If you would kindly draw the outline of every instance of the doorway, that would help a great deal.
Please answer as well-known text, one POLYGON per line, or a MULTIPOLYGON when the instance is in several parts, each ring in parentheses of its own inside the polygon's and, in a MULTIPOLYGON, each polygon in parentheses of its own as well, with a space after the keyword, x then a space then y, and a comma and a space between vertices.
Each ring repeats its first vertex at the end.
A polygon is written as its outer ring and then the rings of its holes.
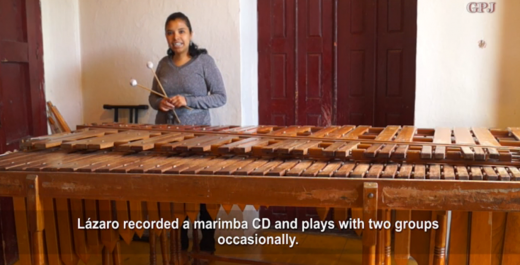
MULTIPOLYGON (((311 125, 318 126, 341 125, 369 125, 376 126, 399 125, 414 125, 416 58, 417 22, 417 0, 267 0, 257 2, 258 13, 259 95, 259 124, 264 125, 311 125)), ((300 220, 319 219, 314 208, 270 207, 260 209, 260 216, 276 220, 291 220, 295 218, 300 220)))
POLYGON ((370 125, 374 126, 399 125, 414 125, 417 22, 417 0, 271 0, 258 2, 259 104, 259 123, 263 125, 370 125))
MULTIPOLYGON (((17 149, 21 140, 28 137, 42 135, 47 133, 47 126, 43 76, 43 48, 41 22, 41 9, 39 0, 11 0, 7 1, 0 1, 0 154, 17 149)), ((13 264, 18 258, 14 221, 12 199, 0 197, 0 265, 13 264)))

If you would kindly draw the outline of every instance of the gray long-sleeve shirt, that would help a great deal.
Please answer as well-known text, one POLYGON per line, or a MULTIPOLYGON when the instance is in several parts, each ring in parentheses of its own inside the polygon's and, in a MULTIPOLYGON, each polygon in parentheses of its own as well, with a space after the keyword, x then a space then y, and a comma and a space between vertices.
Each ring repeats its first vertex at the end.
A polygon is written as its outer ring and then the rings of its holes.
MULTIPOLYGON (((176 108, 175 110, 180 120, 183 125, 210 125, 211 121, 209 109, 223 106, 226 102, 226 92, 221 74, 213 58, 207 54, 200 54, 185 64, 179 67, 174 64, 171 56, 167 56, 160 60, 157 67, 156 73, 166 93, 169 98, 180 94, 186 98, 187 105, 194 110, 189 110, 185 108, 176 108)), ((158 110, 155 121, 156 124, 163 124, 167 123, 169 113, 159 110, 159 105, 162 97, 150 92, 149 101, 152 108, 158 110)), ((154 78, 152 89, 162 94, 161 89, 154 78)), ((175 118, 172 123, 176 123, 175 118)))

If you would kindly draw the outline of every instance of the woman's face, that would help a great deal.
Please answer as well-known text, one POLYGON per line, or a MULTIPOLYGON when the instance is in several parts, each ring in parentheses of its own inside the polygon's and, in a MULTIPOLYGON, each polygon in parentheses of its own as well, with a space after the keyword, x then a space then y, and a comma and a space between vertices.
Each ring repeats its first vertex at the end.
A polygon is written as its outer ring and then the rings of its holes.
POLYGON ((185 22, 181 19, 177 19, 168 22, 165 29, 166 33, 166 38, 170 48, 174 51, 175 54, 181 54, 188 53, 190 43, 192 36, 192 34, 189 29, 185 22))

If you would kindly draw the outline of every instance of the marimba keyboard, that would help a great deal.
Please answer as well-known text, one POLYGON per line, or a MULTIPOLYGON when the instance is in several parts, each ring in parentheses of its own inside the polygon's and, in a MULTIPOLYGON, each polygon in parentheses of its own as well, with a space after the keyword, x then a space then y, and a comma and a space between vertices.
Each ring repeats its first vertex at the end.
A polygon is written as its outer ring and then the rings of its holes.
MULTIPOLYGON (((422 246, 422 250, 434 264, 443 264, 447 260, 454 264, 513 264, 520 250, 514 242, 520 237, 519 214, 520 208, 519 129, 493 130, 478 128, 422 129, 411 126, 376 128, 365 126, 320 127, 306 126, 278 127, 274 126, 189 126, 105 124, 84 126, 76 132, 35 138, 25 141, 22 146, 25 151, 0 156, 0 195, 14 198, 17 228, 22 263, 77 264, 78 260, 86 262, 92 254, 101 251, 105 256, 104 263, 111 254, 119 265, 119 235, 129 244, 135 234, 142 236, 143 230, 80 231, 72 220, 79 218, 110 220, 144 220, 146 215, 151 220, 175 218, 195 220, 201 203, 205 203, 214 219, 221 204, 228 212, 234 203, 244 210, 245 205, 316 207, 321 219, 333 208, 335 221, 346 219, 348 215, 366 220, 411 220, 413 212, 426 211, 429 219, 438 220, 440 228, 427 234, 429 243, 422 246), (447 226, 446 211, 453 211, 451 227, 458 227, 449 235, 450 247, 446 249, 447 226)), ((390 264, 390 253, 394 251, 397 264, 406 264, 417 238, 408 230, 392 235, 390 231, 363 230, 363 264, 390 264)), ((161 251, 164 263, 180 264, 179 231, 170 230, 171 250, 167 251, 167 231, 153 230, 151 237, 161 236, 161 251)), ((151 264, 155 262, 155 239, 151 239, 151 264)))
MULTIPOLYGON (((70 135, 51 137, 25 143, 25 149, 44 149, 60 146, 65 150, 98 150, 110 148, 123 152, 153 150, 177 154, 185 152, 198 153, 211 153, 215 155, 225 155, 231 153, 249 155, 260 157, 268 156, 304 158, 375 160, 415 163, 442 162, 457 162, 469 163, 473 161, 493 163, 509 163, 518 164, 520 147, 508 146, 501 146, 495 141, 494 145, 477 145, 442 143, 420 143, 400 142, 399 134, 396 139, 370 140, 333 140, 308 137, 301 139, 294 139, 278 138, 270 135, 252 136, 240 136, 217 133, 213 134, 204 134, 177 132, 153 132, 130 130, 120 132, 112 129, 87 129, 70 135)), ((490 142, 480 141, 485 144, 490 142)))
POLYGON ((517 166, 482 165, 478 166, 455 166, 447 164, 417 164, 354 162, 333 160, 329 161, 291 158, 287 159, 275 158, 261 158, 232 154, 217 156, 211 154, 203 155, 197 155, 185 153, 174 155, 145 151, 140 153, 111 151, 67 151, 56 149, 52 149, 41 152, 15 153, 3 156, 0 162, 0 171, 25 171, 36 172, 40 171, 63 172, 121 173, 180 174, 231 175, 282 176, 357 178, 414 179, 447 180, 485 180, 516 181, 520 180, 520 171, 517 166))

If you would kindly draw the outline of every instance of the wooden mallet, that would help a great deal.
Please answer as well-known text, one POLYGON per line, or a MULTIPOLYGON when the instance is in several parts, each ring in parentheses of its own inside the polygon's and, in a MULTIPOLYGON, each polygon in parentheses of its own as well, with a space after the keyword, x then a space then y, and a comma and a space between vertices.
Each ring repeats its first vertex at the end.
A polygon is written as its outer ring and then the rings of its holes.
MULTIPOLYGON (((139 87, 157 95, 163 98, 167 99, 169 98, 165 95, 167 94, 161 94, 146 87, 139 84, 138 84, 137 80, 133 79, 130 80, 130 85, 133 87, 139 87)), ((177 122, 180 124, 181 124, 180 120, 176 113, 174 109, 172 110, 177 122)))
MULTIPOLYGON (((149 61, 148 63, 147 61, 147 68, 149 68, 153 74, 155 79, 157 82, 164 95, 168 95, 167 94, 164 89, 156 73, 153 69, 154 65, 153 62, 149 61)), ((190 110, 192 110, 193 109, 187 106, 182 106, 190 110)))
POLYGON ((154 77, 163 93, 166 96, 167 95, 164 89, 155 72, 153 69, 154 64, 152 63, 154 62, 149 61, 147 64, 147 66, 151 71, 153 73, 154 77))

